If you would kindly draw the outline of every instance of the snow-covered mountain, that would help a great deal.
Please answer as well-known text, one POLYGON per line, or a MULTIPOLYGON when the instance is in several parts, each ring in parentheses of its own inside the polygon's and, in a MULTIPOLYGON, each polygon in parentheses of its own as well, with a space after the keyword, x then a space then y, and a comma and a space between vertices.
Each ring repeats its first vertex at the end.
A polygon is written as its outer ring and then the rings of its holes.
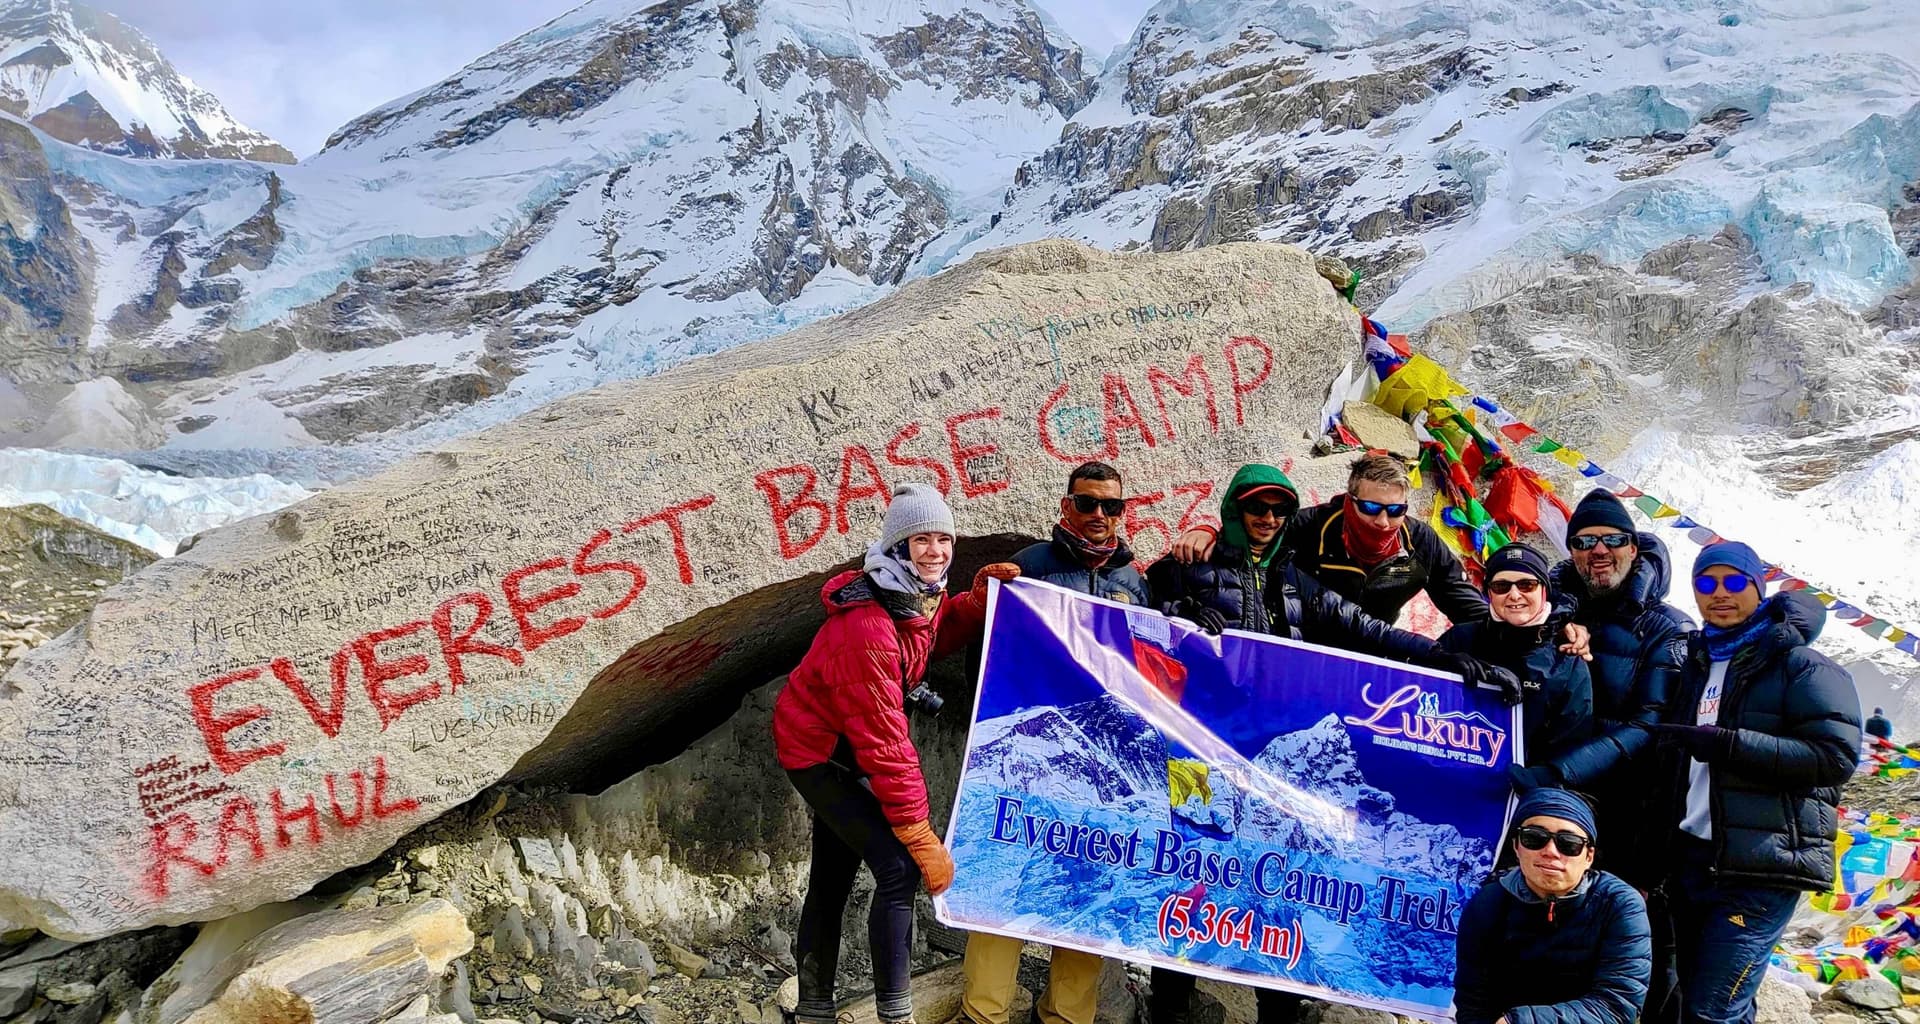
MULTIPOLYGON (((164 170, 43 140, 18 156, 17 203, 56 225, 43 265, 72 269, 41 289, 53 328, 0 336, 0 353, 25 391, 28 431, 0 442, 212 453, 360 442, 378 434, 391 451, 485 423, 594 382, 633 375, 867 301, 900 280, 925 244, 951 224, 995 205, 1015 166, 1050 141, 1089 92, 1077 49, 1021 0, 882 2, 596 0, 487 54, 444 82, 373 111, 336 132, 323 152, 292 168, 214 161, 164 170), (109 433, 49 426, 62 402, 111 411, 109 433), (110 382, 83 396, 72 389, 90 379, 110 382)), ((175 462, 205 468, 223 456, 186 454, 175 462)))
POLYGON ((1084 804, 1109 804, 1137 796, 1149 804, 1165 801, 1167 782, 1167 743, 1143 717, 1109 694, 1066 707, 1038 707, 978 724, 968 770, 1009 789, 1084 804))
MULTIPOLYGON (((1360 304, 1524 418, 1704 521, 1893 621, 1920 626, 1920 578, 1913 569, 1909 465, 1920 439, 1920 284, 1920 6, 1905 0, 1348 0, 1165 0, 1093 78, 1077 47, 1025 0, 596 0, 479 58, 446 81, 363 115, 302 165, 129 159, 66 143, 0 115, 0 443, 131 453, 142 463, 229 477, 264 469, 314 485, 352 477, 403 451, 516 414, 561 394, 772 334, 861 303, 985 248, 1051 235, 1166 250, 1248 238, 1299 242, 1364 267, 1360 304)), ((1900 677, 1914 673, 1907 656, 1835 628, 1835 649, 1879 652, 1900 677)), ((0 71, 0 101, 33 75, 28 63, 0 71)))
POLYGON ((54 138, 106 152, 138 157, 219 158, 294 163, 292 154, 272 139, 236 121, 216 98, 177 71, 149 39, 116 17, 68 0, 0 0, 0 110, 25 119, 54 138))

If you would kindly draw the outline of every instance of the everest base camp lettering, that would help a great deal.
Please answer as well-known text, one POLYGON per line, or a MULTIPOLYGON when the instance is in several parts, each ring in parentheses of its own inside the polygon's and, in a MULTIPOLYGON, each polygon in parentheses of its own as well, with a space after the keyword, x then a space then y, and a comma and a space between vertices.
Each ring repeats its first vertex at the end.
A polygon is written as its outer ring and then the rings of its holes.
POLYGON ((1191 843, 1173 830, 1156 829, 1150 842, 1137 828, 1120 834, 1082 823, 1070 823, 1024 812, 1021 799, 1005 795, 999 797, 990 842, 1024 845, 1058 858, 1083 860, 1176 879, 1213 889, 1244 890, 1264 900, 1315 907, 1330 913, 1343 927, 1362 911, 1406 927, 1456 934, 1458 903, 1446 889, 1429 894, 1412 891, 1403 879, 1383 875, 1377 888, 1288 866, 1286 854, 1277 850, 1261 853, 1249 866, 1240 858, 1191 843))

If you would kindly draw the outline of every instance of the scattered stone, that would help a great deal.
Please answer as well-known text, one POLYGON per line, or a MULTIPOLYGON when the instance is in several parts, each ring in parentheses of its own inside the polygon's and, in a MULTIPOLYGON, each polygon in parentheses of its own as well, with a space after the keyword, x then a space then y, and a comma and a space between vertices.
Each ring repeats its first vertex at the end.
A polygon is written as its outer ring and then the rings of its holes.
POLYGON ((412 850, 408 856, 409 862, 419 869, 425 871, 433 871, 439 868, 441 856, 441 849, 437 846, 430 846, 412 850))
POLYGON ((527 871, 541 877, 552 878, 561 876, 561 866, 555 850, 551 842, 545 839, 525 837, 516 838, 515 843, 527 871))
POLYGON ((1419 443, 1409 424, 1378 406, 1368 402, 1347 401, 1342 408, 1341 419, 1365 447, 1383 449, 1403 459, 1410 461, 1419 457, 1419 443))
POLYGON ((50 986, 43 991, 48 1000, 66 1005, 79 1005, 93 998, 97 990, 95 985, 82 981, 74 981, 50 986))
POLYGON ((628 971, 628 986, 636 990, 644 990, 658 972, 657 964, 649 946, 642 940, 636 937, 629 936, 610 940, 606 943, 604 951, 608 959, 624 966, 628 971))
POLYGON ((736 1001, 736 1014, 741 1024, 763 1024, 760 1010, 757 1006, 743 998, 736 1001))
POLYGON ((465 960, 458 960, 454 963, 440 1001, 440 1005, 457 1016, 461 1021, 473 1021, 476 1015, 471 998, 467 964, 465 960))
POLYGON ((523 974, 519 979, 521 986, 534 995, 538 995, 542 993, 545 983, 537 976, 530 974, 523 974))
POLYGON ((302 916, 265 930, 244 945, 217 971, 200 976, 180 991, 183 1006, 197 1006, 183 1024, 248 1024, 298 1013, 315 1020, 376 1021, 385 1019, 427 991, 453 960, 471 951, 474 938, 459 910, 442 899, 419 904, 362 911, 328 911, 302 916))
POLYGON ((0 970, 0 1020, 24 1011, 33 1001, 37 988, 38 967, 30 965, 0 970))
POLYGON ((702 977, 711 965, 711 961, 690 950, 670 942, 665 944, 667 959, 680 974, 695 979, 702 977))
POLYGON ((603 993, 597 988, 581 989, 575 996, 582 1002, 595 1002, 603 999, 603 993))
POLYGON ((372 886, 361 886, 353 891, 343 903, 343 909, 352 910, 361 910, 372 909, 378 905, 379 899, 377 891, 372 886))
POLYGON ((1829 991, 1828 998, 1837 1000, 1868 1009, 1879 1010, 1889 1010, 1903 1005, 1900 990, 1880 975, 1874 974, 1867 977, 1840 982, 1829 991))
POLYGON ((1801 988, 1768 974, 1763 980, 1756 998, 1756 1024, 1812 1024, 1812 996, 1801 988))
POLYGON ((489 978, 496 984, 502 984, 510 982, 514 977, 506 967, 498 965, 489 966, 487 973, 489 978))
POLYGON ((492 995, 496 1001, 518 1001, 526 997, 519 985, 510 984, 498 985, 492 992, 492 995))

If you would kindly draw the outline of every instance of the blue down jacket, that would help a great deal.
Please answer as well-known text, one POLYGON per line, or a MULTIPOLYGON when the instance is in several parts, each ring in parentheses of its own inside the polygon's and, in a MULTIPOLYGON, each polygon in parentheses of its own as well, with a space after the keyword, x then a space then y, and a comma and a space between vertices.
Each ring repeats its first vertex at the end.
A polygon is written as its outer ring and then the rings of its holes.
POLYGON ((1550 902, 1534 894, 1525 884, 1520 868, 1513 868, 1483 886, 1462 910, 1459 922, 1455 1000, 1457 1024, 1490 1024, 1504 1015, 1510 1024, 1631 1024, 1640 1015, 1651 971, 1651 930, 1642 897, 1630 885, 1608 872, 1592 869, 1573 893, 1550 902))
POLYGON ((1031 544, 1016 553, 1011 560, 1020 568, 1022 576, 1057 585, 1067 589, 1119 602, 1152 607, 1146 583, 1139 570, 1132 565, 1133 551, 1121 540, 1118 549, 1099 569, 1089 570, 1071 548, 1060 539, 1031 544))

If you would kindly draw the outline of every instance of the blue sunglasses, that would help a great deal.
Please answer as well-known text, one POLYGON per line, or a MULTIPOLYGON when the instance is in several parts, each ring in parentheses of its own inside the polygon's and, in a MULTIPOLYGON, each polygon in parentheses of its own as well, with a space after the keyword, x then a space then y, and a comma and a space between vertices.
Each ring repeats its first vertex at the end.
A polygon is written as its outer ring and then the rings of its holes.
POLYGON ((1694 580, 1694 588, 1698 594, 1705 596, 1712 595, 1723 584, 1728 594, 1739 594, 1747 590, 1754 580, 1746 574, 1735 573, 1719 578, 1708 575, 1697 576, 1694 580))
POLYGON ((1354 498, 1352 500, 1356 509, 1362 514, 1370 516, 1377 515, 1384 511, 1389 517, 1396 518, 1405 516, 1409 508, 1408 503, 1385 503, 1354 498))

